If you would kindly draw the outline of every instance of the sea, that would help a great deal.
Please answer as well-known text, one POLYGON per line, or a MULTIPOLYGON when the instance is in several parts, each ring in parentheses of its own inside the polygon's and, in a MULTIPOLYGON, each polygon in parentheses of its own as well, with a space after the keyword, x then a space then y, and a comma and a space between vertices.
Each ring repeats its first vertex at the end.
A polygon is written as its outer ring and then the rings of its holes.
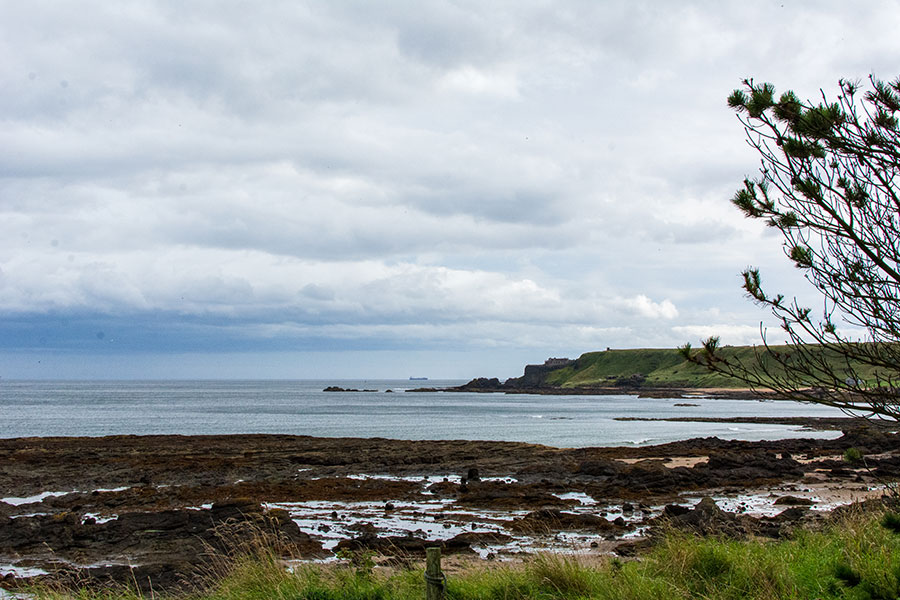
POLYGON ((837 409, 797 402, 714 399, 639 398, 633 395, 509 395, 500 393, 416 392, 411 390, 425 386, 438 388, 459 385, 463 381, 356 380, 330 381, 21 381, 0 379, 0 438, 24 437, 171 434, 187 435, 268 433, 330 437, 374 437, 402 439, 519 441, 561 447, 651 445, 695 437, 716 436, 725 439, 756 440, 804 437, 837 437, 839 432, 814 432, 793 426, 760 424, 616 420, 622 417, 726 417, 843 416, 837 409), (329 386, 367 390, 356 392, 323 392, 329 386))

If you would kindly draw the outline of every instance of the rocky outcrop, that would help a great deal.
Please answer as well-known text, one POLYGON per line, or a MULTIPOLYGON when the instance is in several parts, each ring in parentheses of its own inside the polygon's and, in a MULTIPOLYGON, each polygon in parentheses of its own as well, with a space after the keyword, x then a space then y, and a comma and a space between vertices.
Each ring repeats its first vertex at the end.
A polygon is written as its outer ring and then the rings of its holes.
POLYGON ((692 508, 676 505, 666 505, 662 515, 650 521, 652 533, 655 537, 671 527, 703 536, 709 536, 735 538, 744 538, 750 536, 763 536, 773 538, 781 538, 788 535, 803 522, 810 519, 810 512, 804 507, 789 508, 772 517, 754 517, 722 510, 711 497, 704 497, 692 508))
POLYGON ((596 481, 585 484, 585 490, 595 497, 614 497, 638 499, 648 496, 719 487, 763 485, 787 479, 801 479, 804 474, 803 466, 786 452, 781 454, 761 449, 752 449, 743 451, 716 450, 710 451, 708 461, 700 462, 692 467, 681 466, 669 467, 663 459, 645 459, 629 464, 602 459, 586 460, 577 465, 576 474, 592 476, 596 481))
POLYGON ((483 508, 504 509, 526 509, 538 507, 564 507, 577 503, 572 500, 564 500, 555 495, 543 484, 531 484, 492 482, 475 482, 459 486, 456 498, 457 503, 468 506, 483 508))
POLYGON ((555 509, 544 509, 531 512, 525 516, 514 520, 511 526, 512 530, 521 532, 534 533, 546 533, 558 531, 589 531, 601 533, 620 533, 625 530, 625 526, 592 514, 567 512, 555 509))
POLYGON ((793 459, 789 453, 778 454, 763 450, 740 453, 726 452, 716 452, 710 453, 708 461, 705 466, 706 470, 717 475, 726 484, 733 481, 762 483, 767 480, 781 480, 785 478, 794 477, 798 478, 803 476, 803 467, 799 462, 793 459))
POLYGON ((625 466, 606 481, 602 487, 605 491, 604 497, 641 498, 649 494, 669 493, 676 490, 695 489, 702 486, 702 482, 707 479, 705 474, 698 471, 694 468, 681 467, 669 468, 663 461, 649 459, 636 462, 625 466))
POLYGON ((690 531, 699 535, 706 535, 732 537, 739 537, 746 536, 750 531, 745 521, 739 515, 721 510, 711 497, 703 497, 694 508, 685 511, 677 508, 667 506, 662 516, 654 520, 654 524, 665 523, 676 528, 690 531))
POLYGON ((554 371, 571 365, 575 365, 577 361, 568 359, 551 359, 540 365, 525 365, 523 376, 516 378, 510 378, 504 384, 504 388, 511 389, 534 388, 543 388, 548 387, 545 381, 546 376, 550 373, 554 371))
MULTIPOLYGON (((121 562, 125 564, 163 565, 172 572, 189 573, 217 554, 226 555, 233 550, 251 546, 261 540, 273 541, 289 555, 313 557, 323 555, 322 546, 299 528, 284 511, 274 510, 266 511, 257 503, 240 500, 216 503, 209 509, 193 510, 189 509, 126 513, 103 523, 68 512, 50 515, 25 516, 0 520, 0 556, 11 558, 23 555, 46 558, 55 562, 65 561, 72 565, 87 565, 103 561, 121 562)), ((115 577, 115 567, 84 573, 92 578, 115 577)), ((145 569, 148 578, 159 570, 148 565, 145 569)))
POLYGON ((488 391, 501 391, 504 387, 498 378, 476 378, 456 388, 457 391, 475 391, 479 392, 488 391))
POLYGON ((610 477, 618 474, 625 468, 622 462, 609 459, 598 458, 596 459, 590 459, 579 462, 575 470, 576 475, 595 477, 610 477))
MULTIPOLYGON (((399 513, 404 505, 446 499, 445 524, 460 525, 450 506, 520 512, 500 518, 507 533, 519 535, 570 530, 612 535, 627 523, 606 520, 603 511, 626 502, 658 506, 686 492, 733 495, 762 486, 779 485, 778 495, 799 494, 804 479, 844 486, 851 479, 872 484, 872 473, 900 473, 900 439, 896 434, 869 428, 849 431, 841 438, 753 442, 700 438, 651 447, 580 448, 564 449, 531 444, 471 441, 415 441, 275 435, 206 436, 112 436, 104 438, 54 438, 0 439, 0 488, 10 497, 20 498, 50 491, 81 490, 25 504, 0 502, 0 558, 54 570, 61 559, 75 564, 110 563, 113 567, 92 571, 82 577, 122 578, 122 564, 141 564, 140 570, 128 571, 126 582, 145 576, 151 582, 165 572, 192 582, 189 572, 209 551, 228 552, 226 541, 249 543, 262 526, 277 533, 290 553, 308 557, 322 552, 315 537, 341 526, 345 548, 397 548, 416 553, 429 542, 421 533, 397 537, 365 526, 346 534, 354 509, 337 507, 304 534, 284 512, 262 509, 261 502, 372 502, 399 513), (841 456, 850 446, 863 450, 865 465, 847 462, 841 456), (595 514, 572 498, 589 494, 599 506, 595 514)), ((805 507, 790 507, 775 518, 759 519, 728 513, 704 501, 696 507, 668 507, 665 512, 675 525, 693 530, 776 536, 813 517, 805 507)), ((492 541, 475 531, 442 543, 453 552, 492 541)), ((621 551, 636 551, 632 544, 621 551)))
POLYGON ((380 536, 372 532, 367 532, 355 538, 348 540, 343 540, 338 543, 336 550, 354 552, 364 550, 370 550, 387 556, 416 557, 425 557, 427 547, 440 547, 443 553, 448 554, 469 553, 473 552, 471 546, 482 539, 471 534, 462 534, 446 540, 431 540, 413 535, 403 536, 380 536))
POLYGON ((774 502, 773 505, 798 506, 811 506, 815 503, 811 499, 798 497, 789 495, 777 498, 774 502))

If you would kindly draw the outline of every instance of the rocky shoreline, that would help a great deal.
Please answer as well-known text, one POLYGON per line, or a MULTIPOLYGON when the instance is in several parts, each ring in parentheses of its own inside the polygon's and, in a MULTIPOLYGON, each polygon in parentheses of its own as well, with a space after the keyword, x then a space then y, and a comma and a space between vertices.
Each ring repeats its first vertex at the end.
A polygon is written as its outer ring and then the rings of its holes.
MULTIPOLYGON (((679 399, 702 398, 717 398, 735 400, 781 400, 779 395, 772 391, 737 388, 708 388, 673 386, 645 386, 642 379, 624 380, 617 385, 564 387, 545 384, 540 378, 526 377, 512 378, 502 382, 497 378, 475 378, 462 385, 441 388, 433 387, 414 388, 406 391, 425 393, 450 392, 494 393, 543 395, 631 395, 643 398, 666 398, 679 399)), ((359 391, 338 389, 333 391, 359 391)))
POLYGON ((136 582, 146 589, 175 589, 192 580, 211 558, 264 532, 277 537, 285 557, 327 561, 340 551, 372 550, 387 558, 418 556, 428 544, 440 544, 446 551, 501 560, 541 548, 568 547, 576 551, 634 553, 663 519, 702 533, 775 536, 822 517, 838 505, 879 495, 882 481, 900 476, 900 440, 894 433, 848 421, 841 438, 745 442, 703 438, 656 446, 564 449, 513 442, 427 441, 264 435, 190 436, 116 436, 96 438, 25 438, 0 440, 0 559, 3 587, 13 587, 30 576, 77 577, 81 580, 136 582), (866 458, 849 464, 843 454, 854 447, 866 458))
POLYGON ((633 422, 679 422, 753 424, 763 424, 797 426, 810 431, 841 431, 855 426, 860 423, 864 423, 866 427, 888 431, 897 431, 900 427, 900 423, 886 420, 882 421, 876 420, 864 421, 859 418, 843 417, 746 417, 693 417, 615 417, 614 421, 633 422))

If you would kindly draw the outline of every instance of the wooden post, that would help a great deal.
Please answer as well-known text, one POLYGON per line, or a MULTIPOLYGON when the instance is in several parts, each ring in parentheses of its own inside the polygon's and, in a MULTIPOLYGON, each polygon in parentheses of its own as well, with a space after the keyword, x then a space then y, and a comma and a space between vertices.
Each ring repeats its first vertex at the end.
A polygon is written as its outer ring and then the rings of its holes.
POLYGON ((444 596, 445 578, 441 570, 441 552, 440 547, 428 547, 426 550, 426 568, 424 577, 426 582, 426 600, 443 600, 444 596))

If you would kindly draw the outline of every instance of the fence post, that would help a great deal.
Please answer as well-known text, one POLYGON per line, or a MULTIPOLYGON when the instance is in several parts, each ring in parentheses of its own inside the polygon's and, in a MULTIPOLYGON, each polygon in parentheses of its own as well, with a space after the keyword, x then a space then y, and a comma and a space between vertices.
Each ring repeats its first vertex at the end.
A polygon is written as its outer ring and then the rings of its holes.
POLYGON ((446 579, 441 570, 441 552, 440 547, 428 547, 426 550, 426 567, 424 576, 426 583, 426 600, 443 600, 444 596, 444 590, 446 579))

